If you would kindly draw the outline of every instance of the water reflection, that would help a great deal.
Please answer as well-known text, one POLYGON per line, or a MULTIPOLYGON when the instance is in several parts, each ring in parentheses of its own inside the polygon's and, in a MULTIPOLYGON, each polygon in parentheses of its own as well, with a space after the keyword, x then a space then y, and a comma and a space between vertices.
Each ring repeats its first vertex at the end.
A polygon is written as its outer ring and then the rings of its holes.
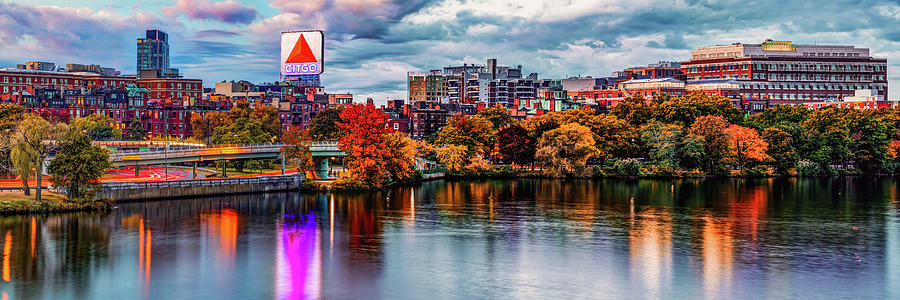
POLYGON ((666 208, 647 208, 637 213, 631 212, 629 227, 629 240, 631 281, 637 283, 646 290, 647 296, 658 298, 665 296, 662 291, 670 286, 672 278, 672 221, 671 212, 666 208))
POLYGON ((850 178, 834 179, 632 180, 535 180, 428 182, 419 187, 403 187, 381 192, 345 194, 273 194, 125 204, 112 212, 0 217, 3 250, 0 295, 10 298, 84 299, 89 298, 415 298, 744 298, 750 297, 777 298, 897 298, 900 273, 900 228, 897 186, 893 179, 850 178))
POLYGON ((296 216, 288 214, 284 216, 284 222, 281 228, 276 265, 277 294, 280 299, 320 298, 319 289, 321 282, 321 249, 319 243, 319 230, 316 225, 314 213, 309 213, 304 215, 296 216))

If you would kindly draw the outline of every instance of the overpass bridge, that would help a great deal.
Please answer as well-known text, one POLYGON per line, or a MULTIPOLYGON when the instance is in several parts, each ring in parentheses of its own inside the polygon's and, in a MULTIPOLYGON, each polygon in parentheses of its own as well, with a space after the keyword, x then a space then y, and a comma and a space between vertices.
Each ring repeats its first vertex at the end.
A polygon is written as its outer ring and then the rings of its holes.
MULTIPOLYGON (((280 152, 284 144, 280 143, 266 143, 262 144, 246 144, 212 145, 202 148, 150 149, 146 151, 124 150, 110 153, 110 162, 119 167, 134 166, 136 170, 140 166, 192 162, 195 169, 198 162, 224 160, 273 159, 281 159, 283 173, 284 169, 284 159, 280 152)), ((318 178, 327 178, 330 158, 346 156, 344 152, 339 149, 337 142, 314 142, 309 145, 311 154, 315 163, 315 173, 318 178)), ((225 171, 223 164, 223 175, 227 175, 225 171)))

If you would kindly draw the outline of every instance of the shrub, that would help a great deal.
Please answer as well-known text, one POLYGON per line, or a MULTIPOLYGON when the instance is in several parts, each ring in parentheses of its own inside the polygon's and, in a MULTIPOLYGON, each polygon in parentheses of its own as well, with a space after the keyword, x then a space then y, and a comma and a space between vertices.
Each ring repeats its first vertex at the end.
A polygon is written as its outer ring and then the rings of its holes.
POLYGON ((817 163, 809 161, 804 160, 799 162, 796 168, 798 175, 803 176, 813 176, 830 175, 834 175, 835 171, 830 166, 817 163))
POLYGON ((695 177, 701 177, 705 175, 702 171, 698 169, 690 170, 686 170, 669 166, 665 166, 652 164, 646 164, 641 170, 641 175, 648 177, 670 178, 695 177))
POLYGON ((744 168, 741 173, 742 176, 751 177, 766 177, 771 175, 769 172, 768 168, 765 166, 755 166, 757 167, 749 168, 744 168))
POLYGON ((632 158, 626 159, 615 159, 610 162, 608 170, 607 170, 610 175, 617 176, 640 176, 641 174, 642 163, 636 159, 632 158))

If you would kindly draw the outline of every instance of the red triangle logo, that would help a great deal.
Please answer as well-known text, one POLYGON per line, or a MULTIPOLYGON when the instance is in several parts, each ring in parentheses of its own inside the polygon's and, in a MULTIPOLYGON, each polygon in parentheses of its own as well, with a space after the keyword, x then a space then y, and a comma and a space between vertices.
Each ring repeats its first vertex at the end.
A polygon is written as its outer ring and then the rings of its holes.
POLYGON ((300 37, 289 55, 285 63, 313 63, 317 62, 317 60, 309 46, 304 36, 301 33, 300 37))

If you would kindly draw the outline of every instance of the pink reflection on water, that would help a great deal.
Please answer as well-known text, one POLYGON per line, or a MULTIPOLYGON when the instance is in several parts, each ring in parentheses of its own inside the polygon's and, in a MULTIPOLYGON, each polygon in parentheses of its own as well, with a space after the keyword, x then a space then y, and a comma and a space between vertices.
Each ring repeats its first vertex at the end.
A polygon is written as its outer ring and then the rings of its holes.
POLYGON ((282 224, 276 263, 276 288, 280 299, 320 299, 319 286, 321 279, 321 256, 319 244, 319 234, 313 212, 300 216, 286 216, 282 224))

